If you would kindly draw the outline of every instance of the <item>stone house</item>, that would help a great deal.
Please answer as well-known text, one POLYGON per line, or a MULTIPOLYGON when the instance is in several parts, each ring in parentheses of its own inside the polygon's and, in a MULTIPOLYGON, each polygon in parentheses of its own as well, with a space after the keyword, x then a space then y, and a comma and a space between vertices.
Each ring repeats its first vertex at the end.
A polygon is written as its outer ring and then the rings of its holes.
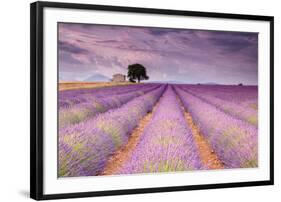
POLYGON ((125 82, 126 80, 126 76, 122 74, 114 74, 112 79, 110 80, 113 82, 125 82))

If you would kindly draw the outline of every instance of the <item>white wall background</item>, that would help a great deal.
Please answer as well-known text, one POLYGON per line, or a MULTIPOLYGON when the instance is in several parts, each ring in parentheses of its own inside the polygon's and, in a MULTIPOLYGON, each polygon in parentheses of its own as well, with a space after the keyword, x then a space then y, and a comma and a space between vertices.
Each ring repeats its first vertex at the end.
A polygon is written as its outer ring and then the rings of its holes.
MULTIPOLYGON (((6 0, 1 2, 0 11, 0 76, 0 166, 0 201, 27 201, 29 194, 29 6, 30 0, 16 0, 10 1, 6 0)), ((281 69, 280 71, 281 61, 279 55, 281 48, 281 15, 279 1, 269 0, 233 0, 229 1, 221 0, 214 0, 210 1, 198 0, 191 1, 185 0, 174 0, 170 1, 158 0, 136 0, 132 1, 126 0, 72 0, 70 2, 112 5, 177 9, 201 11, 222 12, 248 14, 267 15, 271 15, 275 16, 275 148, 275 186, 270 186, 224 189, 166 193, 148 194, 125 196, 102 197, 98 198, 71 199, 67 201, 91 201, 93 200, 102 202, 151 201, 226 201, 230 202, 245 201, 278 201, 281 195, 280 177, 281 163, 280 155, 281 151, 280 142, 281 125, 279 122, 281 119, 281 92, 277 86, 281 86, 281 69)))

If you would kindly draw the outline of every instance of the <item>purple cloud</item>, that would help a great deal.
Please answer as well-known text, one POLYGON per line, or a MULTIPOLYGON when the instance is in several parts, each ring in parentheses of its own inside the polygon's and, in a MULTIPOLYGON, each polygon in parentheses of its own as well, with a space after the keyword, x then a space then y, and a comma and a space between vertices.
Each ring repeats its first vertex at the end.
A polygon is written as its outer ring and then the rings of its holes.
POLYGON ((75 45, 68 42, 62 41, 59 40, 58 44, 59 46, 59 50, 62 51, 63 51, 76 54, 87 54, 88 52, 89 51, 80 47, 76 46, 75 45))
POLYGON ((85 24, 63 23, 59 23, 59 40, 58 44, 59 52, 59 74, 70 80, 81 80, 97 73, 109 77, 116 73, 121 73, 126 74, 128 64, 141 63, 146 66, 151 81, 176 81, 190 83, 215 82, 225 84, 233 84, 242 83, 246 84, 257 85, 258 81, 258 33, 232 32, 213 31, 161 28, 120 26, 85 24))

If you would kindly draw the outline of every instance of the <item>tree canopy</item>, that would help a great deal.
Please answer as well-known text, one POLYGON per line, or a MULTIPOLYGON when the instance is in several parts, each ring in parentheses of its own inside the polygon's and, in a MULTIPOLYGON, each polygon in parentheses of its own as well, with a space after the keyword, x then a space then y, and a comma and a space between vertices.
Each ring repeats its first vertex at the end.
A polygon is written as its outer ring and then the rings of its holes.
POLYGON ((139 81, 138 82, 138 83, 142 80, 147 80, 150 78, 147 76, 146 69, 143 65, 137 63, 135 64, 129 65, 128 68, 128 72, 127 76, 131 82, 136 82, 135 80, 139 81))

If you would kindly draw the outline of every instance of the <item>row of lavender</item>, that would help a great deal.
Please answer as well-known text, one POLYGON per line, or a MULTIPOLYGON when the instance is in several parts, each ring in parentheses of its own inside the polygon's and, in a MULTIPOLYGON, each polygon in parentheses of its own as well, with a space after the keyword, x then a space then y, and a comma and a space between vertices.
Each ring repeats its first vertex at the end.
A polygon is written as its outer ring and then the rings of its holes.
POLYGON ((258 103, 258 92, 256 86, 227 86, 213 85, 207 86, 201 87, 203 86, 189 85, 179 85, 180 88, 210 104, 211 104, 229 114, 235 117, 248 122, 256 126, 258 125, 258 109, 257 111, 258 103))
POLYGON ((253 101, 255 102, 258 98, 258 86, 245 86, 225 85, 191 85, 185 84, 183 85, 177 85, 179 86, 187 88, 197 93, 206 93, 223 100, 240 104, 247 104, 248 101, 253 101))
POLYGON ((161 85, 161 86, 141 96, 137 97, 118 108, 112 109, 104 113, 101 113, 94 117, 80 123, 61 128, 59 131, 59 177, 68 176, 91 176, 99 174, 103 169, 109 157, 121 146, 127 143, 128 137, 133 129, 137 126, 140 119, 150 111, 164 91, 166 87, 165 85, 161 85))
POLYGON ((138 90, 143 87, 147 87, 160 86, 156 84, 130 84, 132 85, 113 86, 109 87, 105 87, 89 89, 82 89, 70 90, 60 91, 59 94, 59 99, 58 103, 59 105, 59 109, 64 108, 66 108, 74 106, 74 105, 86 102, 90 102, 98 98, 106 97, 126 93, 132 92, 138 90))
MULTIPOLYGON (((176 96, 178 95, 186 110, 192 114, 193 118, 212 147, 227 168, 254 167, 258 166, 257 155, 257 127, 226 113, 217 106, 206 99, 203 99, 199 93, 190 90, 189 85, 169 85, 159 103, 150 123, 146 127, 140 141, 132 155, 131 159, 127 162, 119 172, 119 174, 177 171, 200 169, 204 168, 200 161, 199 155, 190 130, 184 118, 180 103, 176 96)), ((89 112, 94 114, 89 116, 81 122, 77 124, 71 124, 59 128, 59 176, 83 176, 98 175, 103 169, 108 159, 118 148, 126 143, 131 132, 138 124, 140 120, 146 113, 150 111, 164 91, 167 86, 154 84, 152 85, 140 85, 132 92, 124 90, 120 95, 114 95, 107 97, 101 95, 98 99, 108 104, 104 111, 98 111, 99 107, 88 108, 89 112)), ((83 89, 81 95, 85 95, 89 96, 94 95, 83 89)), ((77 111, 83 111, 82 108, 77 108, 77 111)), ((81 103, 72 107, 79 106, 81 103)), ((216 92, 212 92, 214 96, 216 92)))
POLYGON ((246 122, 236 118, 226 113, 201 99, 194 95, 183 90, 178 86, 173 86, 176 92, 180 98, 183 104, 186 109, 192 116, 194 120, 199 127, 201 131, 208 141, 218 156, 220 160, 224 163, 224 168, 235 168, 256 167, 258 164, 258 132, 256 127, 246 122))
POLYGON ((201 169, 202 167, 197 148, 192 136, 191 130, 187 125, 184 116, 183 111, 179 102, 176 97, 176 95, 171 86, 168 87, 159 102, 151 120, 144 130, 140 140, 130 159, 121 169, 118 174, 146 173, 149 172, 162 172, 181 171, 201 169))
MULTIPOLYGON (((96 94, 94 92, 81 94, 80 95, 78 90, 74 92, 77 92, 76 98, 81 100, 83 99, 78 96, 83 97, 84 101, 69 107, 59 108, 59 124, 60 128, 68 126, 72 124, 75 124, 95 116, 100 113, 103 113, 111 109, 119 107, 136 97, 143 95, 148 92, 160 87, 160 85, 156 85, 152 84, 153 85, 141 85, 137 87, 133 84, 134 88, 128 87, 128 86, 117 89, 113 88, 104 88, 105 93, 103 95, 101 92, 96 94), (112 93, 108 96, 107 93, 112 93)), ((83 93, 86 90, 82 90, 83 93)))

